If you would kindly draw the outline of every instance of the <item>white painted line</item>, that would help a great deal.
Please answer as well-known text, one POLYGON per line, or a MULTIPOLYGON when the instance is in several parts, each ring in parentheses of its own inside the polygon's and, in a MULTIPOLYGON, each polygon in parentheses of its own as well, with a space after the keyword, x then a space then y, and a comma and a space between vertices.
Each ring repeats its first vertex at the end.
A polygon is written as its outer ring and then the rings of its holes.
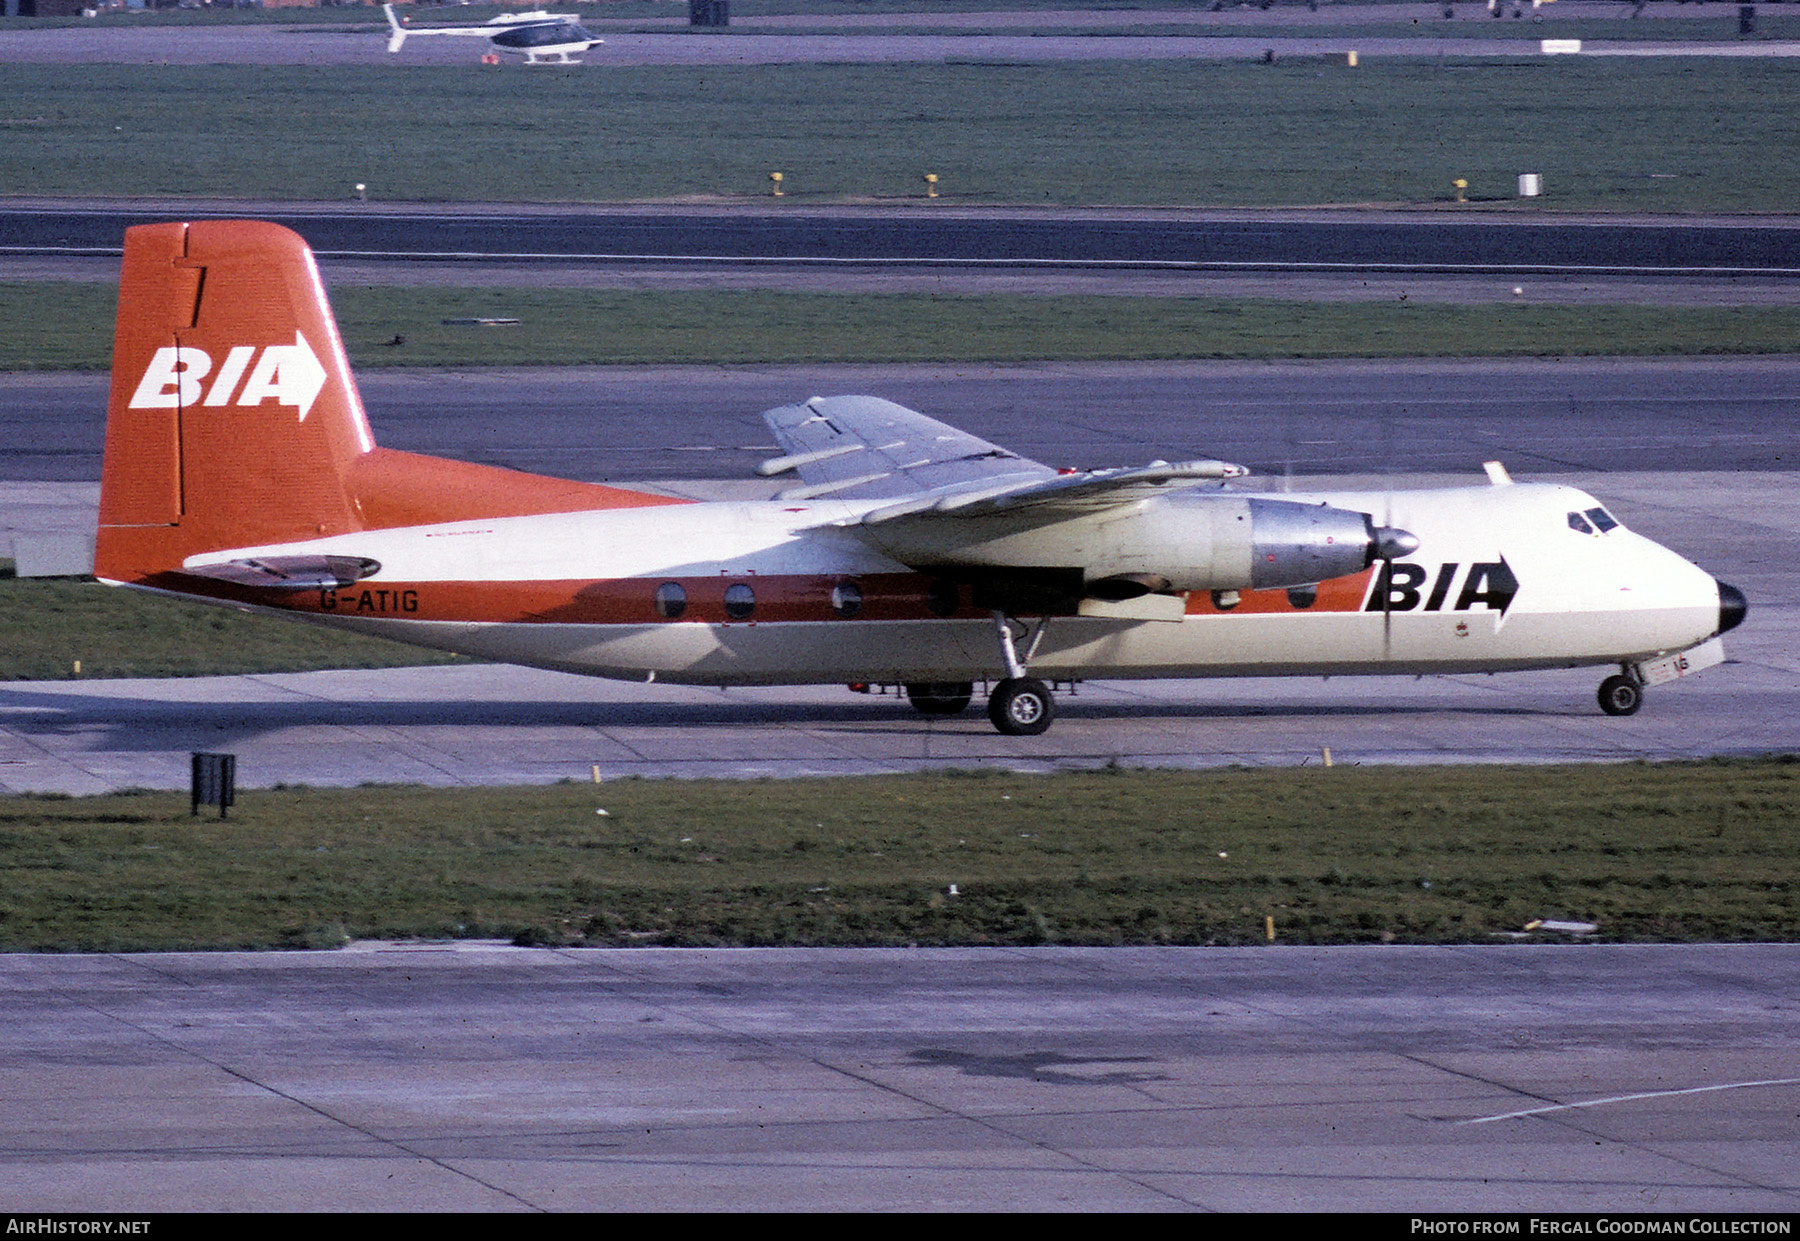
POLYGON ((1800 1085, 1800 1078, 1790 1078, 1742 1082, 1660 1091, 1643 1092, 1591 1100, 1583 1102, 1551 1105, 1490 1116, 1469 1118, 1456 1123, 1460 1124, 1477 1124, 1544 1114, 1564 1110, 1573 1110, 1646 1099, 1749 1088, 1788 1085, 1800 1085))

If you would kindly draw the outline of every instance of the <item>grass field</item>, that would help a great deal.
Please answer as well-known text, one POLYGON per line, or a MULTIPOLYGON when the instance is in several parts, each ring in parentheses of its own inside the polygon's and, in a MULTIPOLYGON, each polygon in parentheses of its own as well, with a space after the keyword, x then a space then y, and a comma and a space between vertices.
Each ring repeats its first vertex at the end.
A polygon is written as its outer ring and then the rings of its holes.
POLYGON ((462 661, 457 657, 350 633, 111 588, 87 581, 0 579, 0 681, 86 678, 183 676, 407 666, 462 661))
POLYGON ((1591 921, 1611 940, 1790 940, 1800 933, 1800 762, 1771 760, 1614 767, 1125 771, 1037 776, 974 772, 869 779, 736 782, 642 781, 445 792, 405 788, 243 791, 230 820, 190 817, 184 795, 144 794, 76 799, 0 798, 0 949, 74 950, 335 945, 348 937, 511 937, 538 944, 1179 944, 1264 942, 1267 918, 1280 942, 1478 942, 1544 918, 1591 921))
POLYGON ((9 65, 0 89, 0 185, 14 193, 346 199, 357 182, 384 200, 590 201, 748 198, 766 192, 770 170, 783 170, 790 202, 915 198, 924 172, 938 173, 945 202, 1218 205, 1429 202, 1446 198, 1460 176, 1476 198, 1512 198, 1519 172, 1541 172, 1547 192, 1531 210, 1790 211, 1800 188, 1800 108, 1800 63, 1792 60, 1580 60, 1568 57, 1499 63, 1382 60, 1363 64, 1159 62, 670 68, 542 67, 530 73, 423 67, 94 66, 74 75, 57 66, 9 65))
MULTIPOLYGON (((1636 355, 1791 352, 1800 347, 1800 309, 1789 307, 1692 308, 1614 305, 1339 303, 1085 296, 838 295, 759 291, 640 292, 567 289, 338 287, 331 294, 352 361, 357 367, 895 361, 968 361, 1342 357, 1636 355), (495 329, 445 326, 443 318, 517 317, 521 326, 495 329)), ((109 364, 116 289, 105 284, 0 282, 0 369, 105 369, 109 364)))

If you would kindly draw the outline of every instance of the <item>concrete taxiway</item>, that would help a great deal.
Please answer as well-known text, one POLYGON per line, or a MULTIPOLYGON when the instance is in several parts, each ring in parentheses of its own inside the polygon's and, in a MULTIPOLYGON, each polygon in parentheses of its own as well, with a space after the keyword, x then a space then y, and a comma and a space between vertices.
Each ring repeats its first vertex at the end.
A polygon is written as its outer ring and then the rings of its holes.
POLYGON ((0 957, 0 1174, 8 1211, 369 1210, 1033 1210, 1793 1212, 1800 1207, 1794 1116, 1800 1108, 1800 949, 1790 945, 925 950, 539 950, 490 945, 359 945, 334 953, 0 957))

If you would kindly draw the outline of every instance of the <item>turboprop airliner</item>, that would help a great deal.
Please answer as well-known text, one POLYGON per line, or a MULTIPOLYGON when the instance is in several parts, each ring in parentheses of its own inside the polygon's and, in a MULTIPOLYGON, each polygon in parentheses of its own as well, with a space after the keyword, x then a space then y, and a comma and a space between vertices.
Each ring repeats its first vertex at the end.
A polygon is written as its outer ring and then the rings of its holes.
POLYGON ((1607 714, 1635 713, 1646 688, 1723 662, 1721 635, 1745 616, 1745 596, 1668 549, 1630 531, 1595 497, 1569 486, 1513 483, 1497 465, 1480 486, 1384 493, 1260 494, 1246 487, 1243 467, 1212 459, 1083 472, 1058 471, 876 396, 811 397, 764 414, 782 450, 759 468, 781 490, 765 501, 698 502, 385 449, 375 444, 312 253, 297 234, 267 222, 212 221, 134 226, 125 237, 95 562, 102 581, 324 624, 488 659, 616 678, 713 685, 824 684, 901 687, 922 713, 959 714, 983 683, 991 722, 1005 735, 1041 734, 1056 713, 1055 684, 1092 678, 1461 673, 1586 666, 1610 668, 1597 696, 1607 714))

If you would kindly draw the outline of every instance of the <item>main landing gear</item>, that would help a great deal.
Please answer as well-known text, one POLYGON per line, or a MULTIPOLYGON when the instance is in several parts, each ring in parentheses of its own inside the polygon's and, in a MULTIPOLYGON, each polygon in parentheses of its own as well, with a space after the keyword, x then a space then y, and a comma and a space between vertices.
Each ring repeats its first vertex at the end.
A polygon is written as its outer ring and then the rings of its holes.
POLYGON ((1032 637, 1022 658, 1018 652, 1012 620, 996 609, 992 614, 1007 676, 993 687, 989 697, 988 717, 1000 733, 1011 736, 1032 736, 1041 734, 1048 729, 1055 716, 1055 704, 1052 692, 1044 682, 1027 674, 1027 665, 1047 629, 1049 618, 1040 619, 1034 631, 1019 623, 1032 637))
MULTIPOLYGON (((1054 695, 1046 683, 1036 678, 1022 676, 1005 678, 993 686, 988 703, 989 718, 999 731, 1008 735, 1036 735, 1045 731, 1055 717, 1054 695)), ((966 710, 973 698, 974 688, 972 682, 907 683, 905 689, 909 702, 920 713, 931 716, 954 716, 966 710)))
POLYGON ((1602 711, 1611 716, 1631 716, 1639 710, 1643 701, 1643 685, 1629 672, 1611 676, 1602 681, 1598 691, 1598 700, 1602 711))
MULTIPOLYGON (((993 619, 1006 676, 993 685, 988 700, 988 715, 996 730, 1008 736, 1034 736, 1046 731, 1056 716, 1055 698, 1049 684, 1027 674, 1027 663, 1035 652, 1048 626, 1048 618, 1040 619, 1035 627, 995 610, 993 619), (1019 640, 1030 634, 1023 655, 1018 648, 1019 640)), ((905 692, 912 706, 925 715, 946 716, 959 714, 970 705, 974 692, 973 682, 917 682, 905 684, 905 692)))

